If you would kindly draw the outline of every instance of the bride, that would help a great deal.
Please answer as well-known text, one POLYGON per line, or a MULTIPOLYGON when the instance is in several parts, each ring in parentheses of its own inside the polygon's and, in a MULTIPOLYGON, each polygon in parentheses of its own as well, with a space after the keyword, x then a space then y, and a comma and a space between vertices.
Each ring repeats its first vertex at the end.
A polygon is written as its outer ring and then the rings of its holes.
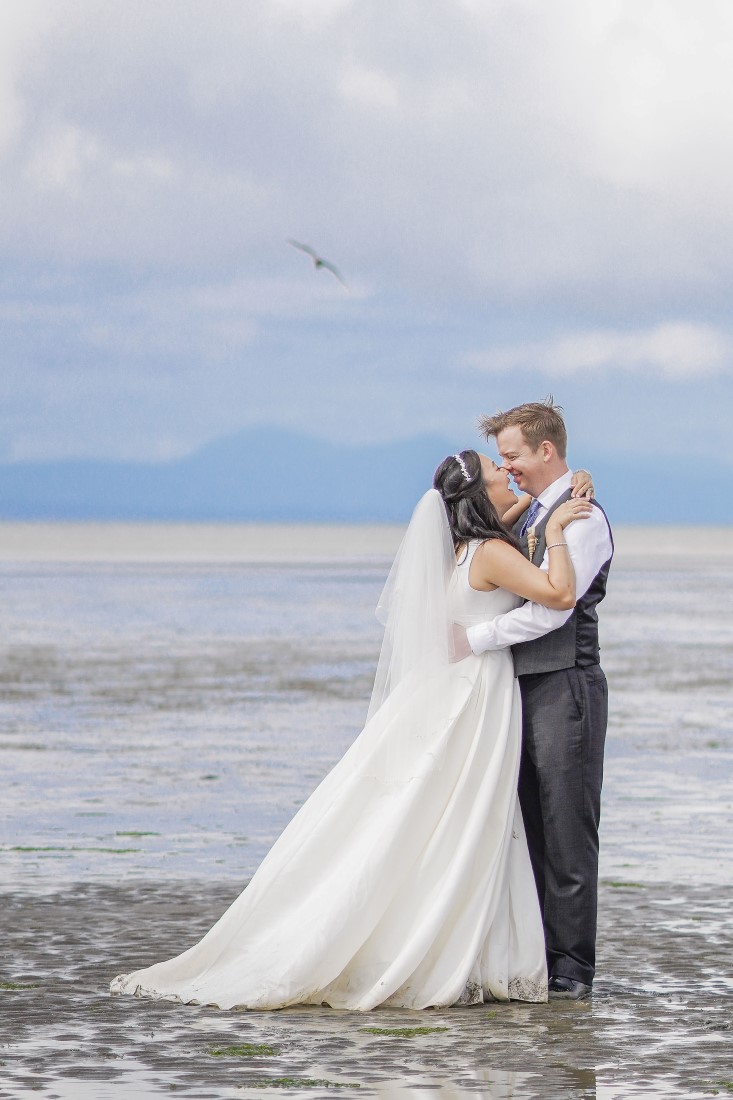
POLYGON ((381 1005, 414 1009, 508 999, 546 1001, 547 981, 542 923, 516 791, 521 737, 520 699, 509 650, 458 659, 452 643, 455 622, 464 627, 503 614, 528 598, 557 609, 575 605, 575 578, 561 532, 571 522, 585 517, 592 506, 579 496, 558 508, 547 523, 548 573, 524 559, 507 527, 529 503, 514 497, 505 471, 471 449, 446 458, 435 473, 434 486, 418 503, 377 607, 385 634, 366 725, 351 747, 292 819, 241 894, 201 941, 175 958, 113 979, 111 992, 234 1008, 274 1009, 297 1004, 322 1004, 340 1009, 369 1010, 381 1005))

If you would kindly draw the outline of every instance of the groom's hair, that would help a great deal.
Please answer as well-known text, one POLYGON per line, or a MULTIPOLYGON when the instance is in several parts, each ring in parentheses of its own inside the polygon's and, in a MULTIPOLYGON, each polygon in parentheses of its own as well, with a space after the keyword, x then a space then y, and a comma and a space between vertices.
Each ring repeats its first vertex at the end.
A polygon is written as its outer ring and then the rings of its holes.
POLYGON ((548 440, 554 445, 560 459, 565 459, 567 451, 567 434, 562 413, 562 407, 554 404, 554 399, 551 393, 544 401, 521 404, 505 412, 498 412, 493 416, 481 416, 478 425, 480 433, 487 439, 495 437, 508 427, 519 427, 531 449, 535 452, 543 441, 548 440))

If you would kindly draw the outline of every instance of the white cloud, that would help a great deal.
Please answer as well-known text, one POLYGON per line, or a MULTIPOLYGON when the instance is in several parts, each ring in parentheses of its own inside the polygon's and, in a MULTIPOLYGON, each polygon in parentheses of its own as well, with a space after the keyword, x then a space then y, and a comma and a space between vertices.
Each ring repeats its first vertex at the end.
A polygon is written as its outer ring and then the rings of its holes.
POLYGON ((101 152, 98 141, 91 134, 86 134, 77 126, 64 126, 45 136, 38 145, 31 158, 27 168, 27 181, 41 192, 56 189, 75 193, 85 178, 96 171, 101 152))
POLYGON ((671 379, 680 379, 731 372, 733 365, 733 339, 721 330, 709 325, 684 322, 671 322, 643 330, 625 332, 600 329, 567 333, 544 340, 501 346, 467 355, 466 360, 469 365, 483 371, 504 373, 520 370, 535 371, 559 377, 580 372, 607 371, 644 371, 671 379))
MULTIPOLYGON (((0 420, 6 439, 23 438, 24 454, 40 454, 53 437, 58 453, 144 450, 145 433, 185 445, 259 418, 347 434, 357 402, 361 438, 405 432, 414 420, 438 426, 456 408, 456 371, 471 347, 489 349, 474 358, 511 403, 524 398, 512 373, 526 368, 568 377, 579 391, 586 376, 621 389, 645 373, 672 381, 714 374, 727 393, 731 383, 730 301, 733 296, 733 9, 728 0, 490 0, 220 0, 208 5, 198 0, 2 0, 0 11, 0 320, 9 403, 0 420), (341 268, 352 293, 287 246, 286 237, 307 241, 341 268), (32 382, 21 403, 10 392, 32 382), (84 425, 70 414, 84 403, 84 425)), ((484 401, 485 376, 459 374, 463 405, 484 401)))
POLYGON ((261 274, 274 268, 267 243, 290 233, 346 244, 364 280, 420 296, 517 302, 571 296, 586 311, 643 307, 678 292, 689 301, 710 301, 711 291, 733 289, 733 208, 728 200, 733 184, 733 8, 723 0, 693 6, 686 0, 556 0, 503 0, 488 4, 439 0, 371 0, 367 5, 344 0, 278 0, 256 6, 221 0, 209 9, 179 0, 108 5, 83 0, 38 4, 7 0, 1 11, 11 31, 1 47, 0 125, 6 125, 0 240, 11 255, 53 259, 58 245, 69 262, 100 262, 215 265, 237 248, 261 274))
POLYGON ((0 5, 0 154, 10 147, 26 120, 23 102, 18 86, 19 80, 28 57, 38 42, 42 40, 52 22, 49 16, 47 0, 27 0, 12 2, 7 1, 0 5))
POLYGON ((350 99, 368 108, 385 109, 395 109, 399 103, 399 93, 395 82, 383 72, 358 65, 349 67, 342 76, 339 83, 340 92, 345 98, 350 99))
POLYGON ((308 30, 315 30, 345 14, 352 5, 355 0, 309 0, 305 4, 300 0, 270 0, 271 7, 275 10, 279 9, 289 20, 295 20, 304 28, 308 30))

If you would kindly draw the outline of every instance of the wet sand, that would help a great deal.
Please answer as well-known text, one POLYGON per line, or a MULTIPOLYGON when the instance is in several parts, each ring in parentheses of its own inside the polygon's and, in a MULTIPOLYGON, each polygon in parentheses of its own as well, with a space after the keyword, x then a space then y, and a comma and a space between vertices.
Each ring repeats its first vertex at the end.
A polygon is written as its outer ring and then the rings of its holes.
POLYGON ((363 1015, 311 1008, 252 1015, 108 996, 108 982, 116 974, 175 954, 200 938, 240 889, 297 807, 351 742, 363 721, 379 638, 373 611, 387 564, 376 560, 397 532, 318 529, 307 544, 272 531, 174 530, 68 531, 25 527, 2 558, 4 631, 0 659, 0 1099, 34 1094, 61 1100, 151 1097, 333 1096, 394 1097, 589 1098, 733 1096, 733 900, 729 872, 733 818, 733 543, 706 530, 625 531, 603 614, 604 665, 612 689, 602 823, 599 973, 592 1001, 535 1006, 512 1004, 420 1013, 387 1011, 363 1015), (279 565, 268 559, 283 546, 279 565))
POLYGON ((590 1001, 544 1005, 500 1004, 428 1012, 385 1011, 363 1014, 308 1008, 269 1013, 243 1013, 109 996, 106 985, 114 974, 175 953, 203 934, 237 892, 232 885, 167 881, 162 884, 82 885, 41 896, 16 892, 2 896, 0 927, 3 949, 3 983, 26 987, 0 990, 0 1097, 16 1097, 30 1092, 50 1098, 147 1097, 173 1093, 190 1097, 331 1096, 395 1097, 590 1098, 730 1095, 733 1090, 733 901, 725 887, 604 882, 601 891, 599 978, 590 1001), (436 1029, 411 1035, 415 1028, 436 1029))
MULTIPOLYGON (((0 562, 63 562, 268 563, 323 563, 381 561, 389 565, 404 533, 405 524, 253 523, 43 522, 12 522, 0 520, 0 562)), ((614 526, 615 568, 621 563, 648 564, 650 557, 662 562, 680 560, 687 568, 693 559, 731 563, 733 550, 728 527, 666 526, 614 526)))

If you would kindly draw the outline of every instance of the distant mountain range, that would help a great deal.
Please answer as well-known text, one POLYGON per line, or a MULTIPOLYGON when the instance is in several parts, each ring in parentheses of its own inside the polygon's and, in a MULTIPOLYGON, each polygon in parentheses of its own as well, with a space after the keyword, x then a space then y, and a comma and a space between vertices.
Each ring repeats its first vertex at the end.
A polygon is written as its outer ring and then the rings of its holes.
MULTIPOLYGON (((183 459, 156 464, 83 460, 0 465, 0 519, 33 520, 301 521, 400 522, 407 520, 417 499, 430 485, 435 467, 457 445, 437 436, 425 435, 390 443, 366 446, 343 446, 277 428, 254 428, 214 442, 183 459)), ((713 524, 730 521, 719 517, 720 490, 698 484, 699 472, 691 466, 674 465, 671 460, 641 461, 638 466, 605 457, 582 455, 576 458, 593 471, 599 498, 616 523, 668 523, 713 524)))

